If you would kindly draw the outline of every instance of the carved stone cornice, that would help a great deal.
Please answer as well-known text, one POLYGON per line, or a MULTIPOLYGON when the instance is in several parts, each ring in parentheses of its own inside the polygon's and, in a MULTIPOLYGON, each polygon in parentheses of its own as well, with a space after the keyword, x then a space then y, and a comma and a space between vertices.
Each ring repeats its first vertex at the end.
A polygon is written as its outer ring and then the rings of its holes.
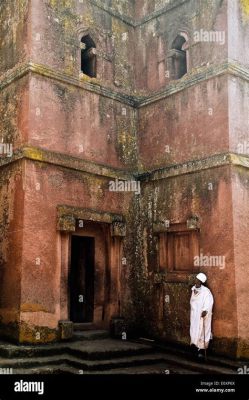
POLYGON ((87 161, 63 154, 45 150, 40 148, 30 147, 27 146, 14 152, 12 157, 0 157, 0 167, 8 165, 19 160, 25 159, 59 166, 67 169, 71 169, 85 173, 111 178, 125 180, 136 180, 144 182, 154 181, 158 180, 171 178, 177 176, 199 172, 205 170, 231 165, 249 169, 249 156, 230 152, 212 155, 202 159, 192 160, 172 165, 167 165, 157 169, 152 169, 145 172, 134 169, 133 171, 126 171, 122 169, 116 169, 109 166, 87 161))
POLYGON ((74 170, 93 175, 107 177, 105 178, 113 179, 132 180, 134 173, 126 171, 122 169, 117 169, 107 165, 104 165, 85 160, 65 154, 56 152, 49 151, 44 149, 28 146, 19 149, 14 152, 12 157, 0 157, 0 167, 7 165, 22 159, 26 159, 54 165, 65 168, 74 170))
POLYGON ((215 64, 198 68, 192 70, 182 78, 178 80, 170 82, 166 87, 158 91, 141 95, 129 95, 106 86, 96 79, 92 79, 88 78, 84 80, 79 77, 75 77, 64 72, 55 70, 47 66, 33 63, 31 62, 24 65, 18 66, 4 75, 0 81, 0 91, 5 87, 17 80, 30 73, 36 74, 59 82, 77 87, 81 89, 86 90, 111 99, 134 108, 140 108, 147 105, 161 100, 197 84, 225 74, 235 76, 249 82, 249 68, 233 60, 229 60, 219 64, 215 64))
POLYGON ((57 230, 67 232, 72 232, 76 231, 76 221, 79 220, 88 221, 92 221, 102 223, 112 224, 111 227, 115 226, 116 230, 113 232, 113 236, 125 236, 125 227, 124 218, 122 215, 108 212, 102 212, 95 210, 86 208, 82 208, 65 205, 57 205, 57 230))
POLYGON ((134 28, 137 28, 152 20, 157 18, 164 14, 181 5, 190 1, 191 0, 175 0, 172 2, 170 2, 163 7, 150 13, 146 16, 139 18, 135 18, 135 17, 122 14, 116 10, 112 7, 106 5, 100 0, 89 0, 90 3, 95 6, 106 12, 110 15, 116 18, 117 18, 128 25, 134 28))

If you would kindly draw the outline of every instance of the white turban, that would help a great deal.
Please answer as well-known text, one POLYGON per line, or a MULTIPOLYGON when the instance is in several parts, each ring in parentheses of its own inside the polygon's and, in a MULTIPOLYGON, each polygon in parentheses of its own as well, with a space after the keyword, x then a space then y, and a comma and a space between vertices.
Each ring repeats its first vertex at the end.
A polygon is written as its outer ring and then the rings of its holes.
POLYGON ((203 283, 205 283, 207 279, 207 277, 204 273, 200 273, 195 277, 203 283))

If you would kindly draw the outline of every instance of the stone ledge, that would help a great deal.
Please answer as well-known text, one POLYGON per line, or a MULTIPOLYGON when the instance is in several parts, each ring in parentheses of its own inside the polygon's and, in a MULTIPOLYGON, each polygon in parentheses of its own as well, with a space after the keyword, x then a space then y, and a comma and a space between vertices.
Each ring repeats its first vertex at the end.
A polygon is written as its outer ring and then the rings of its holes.
POLYGON ((200 222, 198 218, 199 217, 193 216, 182 223, 172 223, 169 221, 168 225, 163 221, 156 221, 154 222, 152 227, 153 229, 153 233, 156 234, 176 232, 182 231, 196 231, 200 229, 200 222))
POLYGON ((133 170, 129 172, 121 169, 117 169, 63 154, 49 151, 43 149, 32 147, 25 147, 15 151, 13 156, 11 157, 0 158, 0 168, 6 166, 23 159, 45 163, 58 166, 63 168, 75 170, 84 173, 115 179, 128 180, 135 179, 142 182, 147 182, 169 178, 194 173, 205 170, 231 165, 236 167, 249 168, 249 156, 232 153, 224 153, 212 155, 203 159, 193 160, 187 161, 183 163, 166 166, 158 169, 154 169, 145 172, 133 170))
POLYGON ((9 70, 0 77, 0 91, 4 89, 7 86, 19 79, 28 74, 30 69, 28 63, 25 64, 19 65, 18 65, 13 68, 14 69, 9 70))
POLYGON ((85 80, 69 74, 62 71, 58 71, 48 66, 31 62, 24 64, 15 66, 12 70, 6 72, 0 79, 0 91, 12 83, 30 73, 32 73, 70 85, 86 90, 122 103, 135 108, 137 99, 135 96, 131 96, 127 94, 116 91, 103 85, 103 83, 93 78, 92 79, 87 77, 85 80))
POLYGON ((140 108, 161 100, 175 94, 180 92, 197 84, 224 74, 232 75, 245 80, 249 82, 249 69, 233 60, 229 60, 218 65, 205 66, 194 69, 180 79, 172 82, 159 91, 143 95, 130 95, 116 91, 103 85, 102 82, 91 79, 84 81, 62 71, 57 71, 47 66, 33 63, 29 63, 24 65, 19 66, 8 72, 4 75, 0 81, 0 91, 13 82, 29 73, 33 73, 44 77, 50 79, 56 80, 62 83, 74 86, 79 88, 116 101, 134 108, 140 108))
POLYGON ((182 283, 188 285, 186 286, 191 286, 191 282, 193 282, 196 275, 197 274, 193 271, 172 271, 172 272, 165 269, 165 271, 163 272, 154 272, 153 277, 153 284, 155 285, 159 285, 177 283, 182 283))
POLYGON ((73 75, 68 74, 62 71, 57 71, 45 65, 38 64, 34 63, 29 63, 29 71, 39 75, 47 78, 56 80, 62 83, 67 84, 81 88, 94 93, 117 101, 125 104, 134 108, 136 104, 136 98, 127 94, 119 92, 105 86, 99 81, 96 79, 87 77, 84 81, 82 78, 78 78, 73 75))
POLYGON ((164 167, 157 170, 153 170, 144 174, 146 175, 141 174, 141 180, 148 182, 148 181, 152 181, 170 178, 176 176, 184 175, 201 171, 208 169, 221 167, 227 165, 232 165, 242 166, 248 168, 249 166, 249 158, 245 157, 237 156, 236 154, 228 153, 224 153, 211 156, 204 159, 195 160, 186 162, 181 164, 177 164, 169 166, 164 167))
POLYGON ((249 82, 249 69, 232 60, 217 65, 204 66, 199 68, 194 69, 187 74, 179 80, 173 81, 166 87, 161 90, 143 97, 145 98, 137 100, 136 105, 139 108, 146 106, 180 92, 197 84, 219 76, 227 74, 235 76, 245 80, 249 82))
POLYGON ((0 167, 7 165, 22 159, 26 159, 34 161, 37 161, 71 169, 99 176, 110 178, 128 180, 132 179, 134 174, 133 172, 127 172, 121 169, 117 169, 104 165, 98 164, 93 162, 80 159, 75 157, 60 153, 54 152, 39 148, 28 146, 19 149, 15 151, 12 157, 0 158, 0 167))
MULTIPOLYGON (((75 207, 67 205, 57 205, 57 230, 61 231, 70 232, 74 232, 76 229, 76 220, 78 219, 86 221, 98 222, 101 223, 114 224, 118 222, 120 223, 123 229, 122 233, 123 235, 125 227, 123 215, 109 212, 102 212, 92 209, 75 207)), ((116 237, 118 232, 114 232, 116 237)))

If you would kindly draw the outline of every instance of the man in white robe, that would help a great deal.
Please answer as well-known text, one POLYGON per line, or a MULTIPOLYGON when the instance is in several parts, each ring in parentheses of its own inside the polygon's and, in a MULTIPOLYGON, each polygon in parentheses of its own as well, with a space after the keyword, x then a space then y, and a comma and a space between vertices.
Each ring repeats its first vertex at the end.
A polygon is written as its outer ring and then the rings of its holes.
POLYGON ((191 345, 193 345, 197 353, 199 359, 200 358, 204 357, 203 350, 208 348, 209 342, 212 337, 211 328, 212 316, 213 300, 213 296, 211 292, 208 288, 203 285, 207 279, 206 275, 200 272, 196 277, 195 286, 192 287, 192 293, 190 303, 190 329, 191 345))

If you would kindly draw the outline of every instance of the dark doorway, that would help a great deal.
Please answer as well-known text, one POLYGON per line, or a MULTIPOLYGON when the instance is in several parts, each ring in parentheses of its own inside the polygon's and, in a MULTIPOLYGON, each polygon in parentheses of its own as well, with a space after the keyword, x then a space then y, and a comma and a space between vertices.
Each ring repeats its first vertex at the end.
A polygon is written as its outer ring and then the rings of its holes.
POLYGON ((89 322, 93 322, 94 300, 94 261, 95 243, 94 238, 90 237, 72 236, 71 249, 71 260, 70 283, 70 320, 78 323, 89 322))

